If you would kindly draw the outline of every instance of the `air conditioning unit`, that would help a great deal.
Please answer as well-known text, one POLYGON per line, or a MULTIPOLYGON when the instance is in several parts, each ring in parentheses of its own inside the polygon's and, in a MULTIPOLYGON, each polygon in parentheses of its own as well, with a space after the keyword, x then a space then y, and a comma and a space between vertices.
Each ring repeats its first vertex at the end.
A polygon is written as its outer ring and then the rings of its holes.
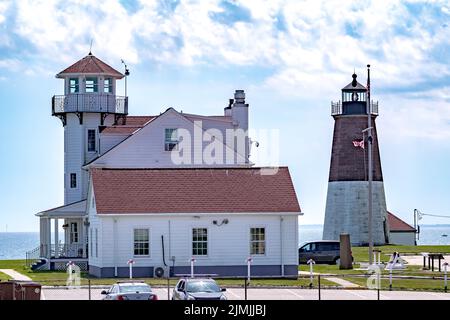
POLYGON ((167 276, 169 272, 169 271, 168 267, 162 266, 158 266, 153 269, 154 274, 154 277, 157 278, 162 278, 167 276))

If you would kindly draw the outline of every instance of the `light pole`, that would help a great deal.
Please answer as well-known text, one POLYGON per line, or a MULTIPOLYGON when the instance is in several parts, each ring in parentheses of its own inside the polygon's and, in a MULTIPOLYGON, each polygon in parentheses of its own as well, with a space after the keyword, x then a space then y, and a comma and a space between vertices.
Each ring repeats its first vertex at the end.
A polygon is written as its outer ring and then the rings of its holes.
POLYGON ((369 264, 371 265, 373 262, 372 258, 373 252, 373 245, 372 222, 372 187, 373 173, 372 166, 373 168, 372 149, 372 124, 370 102, 370 66, 368 63, 367 68, 367 95, 366 102, 368 118, 368 126, 367 130, 368 136, 368 230, 369 252, 369 264))

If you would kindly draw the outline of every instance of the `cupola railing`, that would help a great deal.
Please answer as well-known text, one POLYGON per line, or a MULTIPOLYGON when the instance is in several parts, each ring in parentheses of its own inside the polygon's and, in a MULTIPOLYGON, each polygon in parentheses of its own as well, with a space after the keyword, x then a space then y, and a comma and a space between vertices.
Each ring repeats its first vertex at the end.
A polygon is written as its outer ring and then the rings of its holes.
POLYGON ((118 114, 128 114, 128 97, 112 95, 112 94, 86 93, 82 94, 55 95, 52 99, 52 114, 55 115, 71 112, 96 112, 118 114))

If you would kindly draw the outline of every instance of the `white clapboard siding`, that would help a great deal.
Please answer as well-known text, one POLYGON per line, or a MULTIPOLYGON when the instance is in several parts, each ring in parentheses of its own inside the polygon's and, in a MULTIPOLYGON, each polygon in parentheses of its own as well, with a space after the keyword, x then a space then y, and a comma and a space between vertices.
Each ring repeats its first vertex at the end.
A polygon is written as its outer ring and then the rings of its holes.
MULTIPOLYGON (((190 166, 194 165, 194 157, 201 160, 203 149, 211 143, 208 141, 203 142, 202 148, 194 148, 194 123, 173 110, 169 110, 137 132, 131 137, 110 150, 97 160, 92 163, 92 166, 99 165, 103 167, 116 168, 143 168, 166 167, 178 167, 180 164, 172 162, 171 152, 164 151, 165 135, 165 128, 183 128, 189 131, 192 139, 191 148, 191 164, 185 164, 185 166, 190 166)), ((222 144, 223 155, 225 156, 227 152, 227 148, 222 144)), ((240 157, 241 162, 245 162, 243 154, 240 157)), ((205 166, 205 163, 199 163, 198 166, 205 166)), ((216 165, 224 166, 221 163, 211 165, 216 165)), ((229 152, 233 153, 233 150, 228 148, 229 152)))
MULTIPOLYGON (((75 113, 67 113, 67 123, 64 129, 65 150, 64 167, 65 204, 68 204, 85 199, 87 195, 88 179, 88 173, 81 168, 86 162, 90 161, 99 155, 99 140, 98 127, 100 124, 100 113, 83 113, 83 122, 81 125, 75 113), (97 144, 97 152, 87 152, 87 129, 92 129, 96 130, 97 144), (70 188, 70 174, 74 172, 77 176, 77 188, 70 188)), ((108 115, 105 120, 105 125, 111 125, 114 119, 113 115, 108 115)))
MULTIPOLYGON (((254 265, 281 265, 280 228, 280 216, 262 213, 256 216, 248 214, 228 215, 219 216, 212 215, 195 218, 191 215, 186 216, 161 214, 160 216, 136 216, 124 215, 112 217, 98 215, 95 224, 99 223, 101 232, 101 259, 89 263, 101 267, 126 266, 126 262, 132 258, 136 261, 136 266, 163 266, 161 234, 164 236, 166 255, 166 263, 170 265, 170 257, 175 256, 175 266, 187 266, 192 255, 192 228, 203 227, 208 229, 208 257, 196 257, 198 265, 208 266, 221 265, 244 265, 250 249, 250 227, 266 227, 266 254, 261 256, 253 256, 254 265), (148 228, 150 232, 150 257, 135 257, 133 253, 133 232, 134 228, 148 228), (228 224, 220 226, 213 225, 213 220, 221 221, 226 218, 230 220, 228 224), (114 231, 114 223, 118 225, 116 235, 114 231), (169 237, 169 223, 170 225, 170 240, 169 237), (113 250, 117 245, 117 251, 113 250)), ((283 265, 296 265, 298 260, 297 247, 297 235, 298 215, 283 216, 283 265)))

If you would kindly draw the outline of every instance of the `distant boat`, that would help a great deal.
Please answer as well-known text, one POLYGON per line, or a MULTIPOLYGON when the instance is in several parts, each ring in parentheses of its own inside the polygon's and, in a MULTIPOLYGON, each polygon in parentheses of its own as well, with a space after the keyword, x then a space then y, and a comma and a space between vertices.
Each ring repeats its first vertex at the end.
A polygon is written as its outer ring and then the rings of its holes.
POLYGON ((449 235, 445 234, 440 235, 443 237, 447 237, 449 235))

